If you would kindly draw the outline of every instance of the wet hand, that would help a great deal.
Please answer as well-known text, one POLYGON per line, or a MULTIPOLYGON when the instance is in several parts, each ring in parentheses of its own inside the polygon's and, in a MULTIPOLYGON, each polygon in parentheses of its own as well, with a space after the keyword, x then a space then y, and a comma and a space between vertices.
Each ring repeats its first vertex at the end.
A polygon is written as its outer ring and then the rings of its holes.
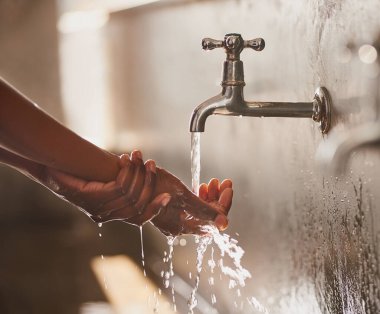
POLYGON ((92 181, 88 181, 51 168, 46 168, 42 183, 59 196, 80 208, 84 212, 96 222, 104 222, 112 220, 122 220, 137 225, 141 225, 150 220, 158 214, 161 208, 165 207, 171 198, 169 194, 165 193, 157 194, 153 197, 153 193, 156 180, 156 166, 154 160, 149 160, 144 164, 142 158, 141 152, 135 150, 130 156, 126 155, 121 155, 119 159, 120 170, 116 179, 107 183, 92 181))
POLYGON ((167 235, 194 234, 202 234, 201 226, 206 225, 213 224, 220 230, 226 229, 228 224, 227 214, 231 206, 233 193, 231 180, 225 180, 220 184, 218 179, 213 179, 207 184, 202 184, 199 189, 199 198, 195 195, 178 179, 169 173, 162 169, 158 169, 159 177, 157 181, 157 190, 170 193, 171 199, 167 206, 161 210, 159 214, 151 221, 160 231, 167 235))

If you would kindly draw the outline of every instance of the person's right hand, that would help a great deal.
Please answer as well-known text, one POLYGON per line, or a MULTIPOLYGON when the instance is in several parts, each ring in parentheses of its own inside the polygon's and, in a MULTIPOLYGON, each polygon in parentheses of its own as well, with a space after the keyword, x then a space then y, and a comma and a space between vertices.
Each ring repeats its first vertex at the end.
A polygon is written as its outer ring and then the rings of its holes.
POLYGON ((228 224, 227 216, 232 203, 232 199, 233 193, 231 180, 225 180, 220 184, 218 179, 212 179, 208 184, 201 184, 199 191, 199 197, 193 193, 177 178, 163 169, 158 169, 158 176, 156 186, 156 193, 161 193, 165 192, 171 194, 171 199, 167 206, 161 209, 158 215, 150 221, 164 234, 174 236, 182 234, 203 234, 202 226, 213 224, 220 230, 226 229, 228 224))

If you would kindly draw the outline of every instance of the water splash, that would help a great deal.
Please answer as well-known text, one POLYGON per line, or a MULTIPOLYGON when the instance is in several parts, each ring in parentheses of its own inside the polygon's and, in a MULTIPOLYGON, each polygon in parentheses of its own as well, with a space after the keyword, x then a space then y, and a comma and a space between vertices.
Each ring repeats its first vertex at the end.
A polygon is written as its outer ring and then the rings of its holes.
MULTIPOLYGON (((168 270, 164 272, 161 272, 161 277, 163 277, 164 281, 164 285, 167 290, 170 286, 170 280, 174 275, 173 259, 174 249, 174 243, 175 237, 171 236, 167 236, 167 241, 169 248, 169 253, 167 254, 165 250, 164 254, 165 256, 163 260, 164 262, 169 264, 168 270)), ((174 282, 172 282, 171 289, 173 307, 173 311, 176 312, 176 306, 175 291, 174 282)))
POLYGON ((147 277, 146 273, 145 264, 144 250, 143 241, 143 233, 142 226, 139 226, 140 234, 141 250, 142 265, 144 277, 147 277))
MULTIPOLYGON (((103 280, 104 286, 107 291, 108 288, 107 281, 105 271, 105 258, 103 254, 101 256, 102 262, 102 266, 103 280)), ((99 231, 99 233, 98 233, 100 240, 102 237, 101 229, 103 224, 102 223, 98 223, 99 231)))
MULTIPOLYGON (((218 247, 222 258, 219 260, 218 265, 221 270, 224 274, 230 278, 230 286, 235 287, 238 283, 240 287, 244 287, 246 279, 251 278, 251 274, 247 269, 243 268, 241 264, 241 260, 244 254, 244 250, 238 245, 238 241, 232 238, 227 234, 221 234, 218 229, 214 226, 210 225, 202 226, 202 231, 206 232, 208 235, 218 247), (234 268, 224 265, 223 256, 228 256, 233 260, 234 268)), ((214 267, 212 263, 210 264, 214 267)))
POLYGON ((267 314, 269 313, 267 309, 254 297, 249 297, 251 298, 247 298, 248 303, 256 310, 262 313, 267 314))
POLYGON ((195 313, 193 311, 195 307, 196 307, 198 302, 196 298, 196 294, 199 287, 200 279, 200 274, 202 270, 202 268, 203 258, 208 246, 212 241, 212 237, 207 235, 203 236, 196 236, 196 241, 198 241, 197 254, 197 265, 196 263, 197 273, 196 278, 195 285, 191 293, 190 298, 188 302, 189 308, 189 313, 191 314, 195 313))
MULTIPOLYGON (((245 252, 238 244, 238 241, 227 234, 221 234, 215 226, 211 225, 203 226, 201 230, 207 234, 206 236, 209 240, 209 244, 213 242, 219 250, 219 252, 221 257, 216 265, 214 254, 215 254, 214 247, 212 247, 211 256, 208 263, 212 275, 216 266, 220 268, 221 272, 229 279, 229 289, 236 289, 237 298, 242 298, 242 292, 240 288, 245 288, 246 280, 252 277, 250 272, 241 265, 241 261, 245 252), (232 260, 233 266, 225 266, 225 257, 227 257, 232 260)), ((268 310, 253 296, 246 299, 250 306, 259 312, 268 313, 268 310)), ((242 312, 244 308, 244 301, 242 300, 239 305, 235 300, 234 304, 235 308, 239 308, 242 312)), ((214 293, 211 296, 212 305, 216 303, 216 297, 214 293)), ((209 281, 210 285, 214 283, 214 278, 210 277, 209 281)), ((222 275, 220 275, 220 279, 222 280, 222 275)))
POLYGON ((192 185, 192 189, 194 194, 198 195, 199 191, 200 173, 200 132, 195 132, 191 133, 191 163, 192 185))

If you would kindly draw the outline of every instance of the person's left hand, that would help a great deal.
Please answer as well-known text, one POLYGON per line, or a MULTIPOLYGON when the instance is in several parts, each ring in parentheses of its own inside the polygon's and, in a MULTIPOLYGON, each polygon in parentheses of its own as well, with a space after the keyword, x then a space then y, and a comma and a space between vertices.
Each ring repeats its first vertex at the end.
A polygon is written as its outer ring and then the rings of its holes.
POLYGON ((112 220, 122 220, 137 225, 141 225, 155 217, 163 207, 165 207, 172 197, 166 193, 161 193, 152 199, 152 195, 155 184, 156 174, 156 166, 154 160, 149 160, 143 164, 141 153, 138 151, 133 151, 130 157, 126 154, 120 156, 119 164, 120 168, 119 174, 115 180, 107 183, 85 180, 60 171, 52 168, 46 168, 43 175, 39 177, 39 181, 60 197, 73 204, 80 209, 96 222, 104 222, 112 220))

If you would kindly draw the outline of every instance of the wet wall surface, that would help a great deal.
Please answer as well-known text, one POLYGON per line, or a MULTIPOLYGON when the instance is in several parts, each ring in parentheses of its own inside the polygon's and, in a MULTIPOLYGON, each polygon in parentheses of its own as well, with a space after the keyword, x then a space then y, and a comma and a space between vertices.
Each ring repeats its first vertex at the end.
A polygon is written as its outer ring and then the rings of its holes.
MULTIPOLYGON (((310 101, 317 86, 325 86, 330 91, 334 106, 332 130, 344 134, 363 123, 375 121, 378 111, 378 66, 361 62, 358 56, 359 46, 373 42, 380 32, 379 1, 266 1, 191 1, 174 4, 169 2, 113 14, 105 30, 109 59, 110 91, 117 151, 141 148, 146 158, 152 158, 190 185, 190 139, 188 123, 191 112, 197 104, 220 92, 220 76, 224 51, 203 52, 200 43, 205 36, 220 39, 228 32, 239 32, 246 39, 264 37, 267 46, 263 52, 246 51, 242 53, 245 69, 245 97, 250 100, 275 101, 310 101)), ((321 172, 314 158, 320 142, 329 141, 330 135, 322 136, 316 124, 309 119, 209 117, 201 142, 201 181, 207 181, 214 176, 233 179, 235 193, 228 232, 246 250, 242 263, 253 275, 242 292, 245 297, 253 296, 272 313, 376 313, 380 312, 379 277, 379 227, 380 152, 376 149, 361 149, 352 156, 346 173, 338 176, 321 172)), ((123 225, 110 225, 107 230, 106 245, 99 245, 97 227, 79 213, 8 170, 2 170, 1 215, 2 284, 1 289, 3 312, 24 313, 26 309, 34 313, 76 313, 83 302, 105 300, 88 265, 92 257, 101 254, 126 254, 139 257, 138 232, 123 225)), ((22 19, 12 42, 2 31, 1 42, 5 58, 0 59, 1 73, 53 115, 60 118, 57 48, 57 39, 54 32, 39 37, 28 32, 34 29, 22 19), (23 42, 28 54, 50 61, 31 70, 26 66, 34 62, 23 54, 23 42), (44 42, 24 42, 20 33, 29 38, 35 36, 44 42)), ((208 285, 207 268, 201 280, 200 293, 209 303, 212 292, 217 296, 216 309, 221 313, 242 313, 259 312, 246 306, 243 310, 233 304, 241 300, 223 279, 214 288, 208 285)), ((188 245, 174 248, 174 271, 192 287, 195 279, 188 276, 195 268, 195 244, 188 238, 188 245)), ((164 237, 148 225, 145 229, 146 254, 148 273, 157 273, 156 264, 168 249, 164 237)), ((44 1, 40 2, 34 24, 35 30, 54 28, 55 20, 49 20, 46 26, 41 25, 44 1)), ((179 311, 186 313, 186 298, 177 297, 179 311)))
MULTIPOLYGON (((246 252, 242 264, 252 272, 252 278, 244 290, 247 295, 254 295, 272 313, 379 313, 379 187, 379 150, 362 149, 354 153, 345 174, 337 176, 328 171, 323 173, 314 158, 320 142, 329 141, 330 135, 322 136, 316 124, 306 119, 210 117, 206 124, 206 130, 201 139, 201 180, 206 181, 214 176, 233 178, 235 194, 228 233, 237 238, 246 252)), ((135 129, 152 130, 147 150, 162 164, 189 183, 189 166, 184 165, 180 160, 188 161, 190 135, 186 137, 190 113, 197 104, 220 92, 219 82, 224 53, 220 51, 202 52, 200 42, 203 37, 222 39, 225 33, 238 32, 246 39, 263 37, 267 43, 263 52, 245 51, 241 55, 245 68, 245 97, 250 100, 275 101, 310 101, 317 86, 325 86, 330 91, 334 105, 332 129, 343 134, 354 127, 376 119, 379 103, 378 65, 362 63, 358 56, 359 46, 373 42, 380 32, 379 1, 358 2, 354 1, 229 1, 209 2, 157 7, 147 10, 138 10, 113 17, 111 26, 120 30, 133 41, 113 51, 123 57, 114 60, 117 65, 125 57, 124 79, 132 82, 124 93, 133 108, 144 106, 149 110, 136 113, 138 124, 135 129), (176 156, 177 164, 171 161, 172 156, 176 156)), ((226 302, 216 306, 221 313, 242 312, 231 305, 237 297, 222 284, 217 294, 226 302)), ((175 268, 186 279, 188 270, 183 263, 193 255, 193 246, 185 257, 177 257, 175 268)), ((204 284, 202 292, 207 299, 211 293, 209 285, 204 284)), ((125 107, 124 115, 128 117, 129 107, 125 107)))

